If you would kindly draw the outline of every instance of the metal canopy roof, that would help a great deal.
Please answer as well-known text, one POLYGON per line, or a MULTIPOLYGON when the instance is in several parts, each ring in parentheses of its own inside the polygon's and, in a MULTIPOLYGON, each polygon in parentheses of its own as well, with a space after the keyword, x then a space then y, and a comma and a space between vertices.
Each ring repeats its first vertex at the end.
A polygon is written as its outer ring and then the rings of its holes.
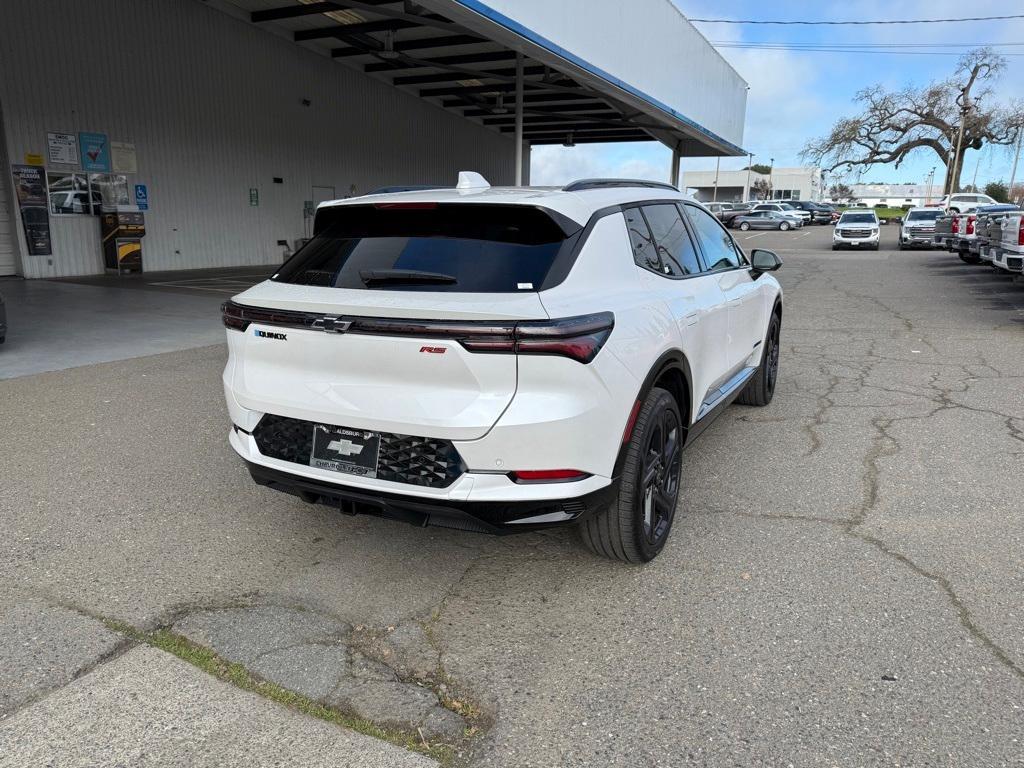
POLYGON ((658 140, 685 156, 740 155, 744 151, 663 104, 473 0, 338 0, 330 2, 311 0, 227 0, 247 15, 250 22, 363 72, 510 137, 515 131, 516 52, 523 54, 523 137, 533 145, 644 141, 658 140))

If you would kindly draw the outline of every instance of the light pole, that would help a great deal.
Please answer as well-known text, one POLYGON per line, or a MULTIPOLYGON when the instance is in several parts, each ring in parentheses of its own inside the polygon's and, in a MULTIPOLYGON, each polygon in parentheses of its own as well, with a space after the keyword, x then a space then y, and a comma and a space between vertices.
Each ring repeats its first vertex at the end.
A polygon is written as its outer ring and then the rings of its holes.
POLYGON ((754 153, 748 153, 748 161, 746 185, 742 202, 746 202, 750 200, 751 178, 752 161, 754 156, 754 153))
POLYGON ((926 205, 931 205, 933 187, 934 177, 936 169, 937 167, 933 166, 930 172, 928 179, 926 205))
POLYGON ((719 184, 720 155, 716 159, 716 172, 713 193, 713 201, 717 201, 717 195, 719 184))
POLYGON ((770 158, 770 163, 768 183, 768 195, 767 199, 773 199, 774 197, 773 181, 772 174, 773 170, 774 158, 770 158))

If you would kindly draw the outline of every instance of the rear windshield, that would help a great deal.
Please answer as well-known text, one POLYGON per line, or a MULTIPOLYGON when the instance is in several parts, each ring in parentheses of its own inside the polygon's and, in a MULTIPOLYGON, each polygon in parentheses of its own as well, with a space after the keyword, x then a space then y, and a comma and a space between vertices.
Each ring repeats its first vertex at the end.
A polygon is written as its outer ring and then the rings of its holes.
POLYGON ((907 219, 908 221, 912 220, 915 221, 919 220, 934 221, 943 213, 939 208, 934 210, 922 211, 912 211, 908 214, 907 219))
POLYGON ((841 223, 875 223, 876 219, 874 213, 844 213, 841 218, 841 223))
POLYGON ((274 280, 287 283, 355 289, 468 292, 514 292, 540 290, 563 248, 570 250, 581 229, 573 222, 538 208, 516 205, 462 204, 385 204, 326 207, 317 212, 314 237, 279 270, 274 280))

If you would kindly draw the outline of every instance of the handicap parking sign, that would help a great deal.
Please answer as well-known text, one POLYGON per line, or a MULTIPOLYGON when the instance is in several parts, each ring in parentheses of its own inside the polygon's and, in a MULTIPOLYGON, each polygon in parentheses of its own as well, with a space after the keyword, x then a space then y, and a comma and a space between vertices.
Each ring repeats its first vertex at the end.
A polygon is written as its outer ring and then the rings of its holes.
POLYGON ((148 210, 148 191, 146 185, 141 184, 137 184, 134 186, 135 192, 135 203, 139 210, 148 210))

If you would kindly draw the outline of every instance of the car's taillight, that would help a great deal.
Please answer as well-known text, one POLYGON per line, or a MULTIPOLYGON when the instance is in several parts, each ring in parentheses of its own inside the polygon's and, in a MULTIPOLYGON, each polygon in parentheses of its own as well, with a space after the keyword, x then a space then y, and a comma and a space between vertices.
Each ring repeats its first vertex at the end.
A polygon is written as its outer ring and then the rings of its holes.
POLYGON ((972 215, 967 217, 966 228, 965 234, 970 235, 975 234, 976 216, 972 215))
POLYGON ((537 483, 566 482, 576 481, 590 477, 588 473, 573 469, 551 469, 547 470, 522 470, 509 472, 508 475, 514 482, 522 484, 537 483))
POLYGON ((221 305, 223 325, 228 328, 244 332, 252 322, 268 325, 299 327, 311 324, 312 316, 302 312, 245 306, 229 301, 221 305))
POLYGON ((951 234, 959 234, 959 217, 953 217, 951 225, 951 234))
POLYGON ((585 364, 591 362, 607 340, 614 326, 614 317, 611 312, 544 321, 517 322, 510 333, 499 336, 476 333, 455 336, 458 342, 470 352, 489 353, 516 353, 526 355, 553 355, 566 357, 585 364))
POLYGON ((1024 215, 1020 219, 1018 238, 1018 245, 1024 246, 1024 215))

